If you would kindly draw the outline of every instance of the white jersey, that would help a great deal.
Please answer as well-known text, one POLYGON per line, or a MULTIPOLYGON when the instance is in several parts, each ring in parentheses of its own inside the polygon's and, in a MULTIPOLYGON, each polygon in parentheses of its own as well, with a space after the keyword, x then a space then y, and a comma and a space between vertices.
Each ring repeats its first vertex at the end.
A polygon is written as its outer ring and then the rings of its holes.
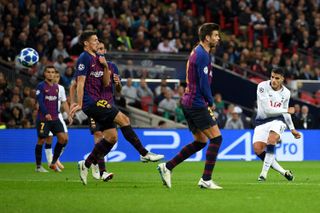
POLYGON ((256 124, 259 125, 275 120, 279 120, 286 123, 290 129, 294 129, 292 121, 291 116, 288 112, 289 103, 290 97, 290 92, 284 85, 280 90, 276 91, 272 88, 270 80, 264 81, 258 84, 257 91, 257 105, 258 107, 256 120, 256 124))
MULTIPOLYGON (((58 84, 59 91, 58 98, 58 110, 59 112, 58 117, 61 122, 62 123, 64 128, 64 132, 66 133, 68 132, 66 124, 63 118, 63 116, 61 112, 60 113, 61 106, 61 102, 66 102, 67 100, 66 96, 65 89, 62 85, 58 84)), ((53 134, 50 130, 49 135, 49 136, 53 136, 53 134)))
POLYGON ((59 89, 58 100, 58 109, 60 114, 61 105, 61 102, 65 102, 67 101, 65 89, 62 85, 58 84, 59 89))

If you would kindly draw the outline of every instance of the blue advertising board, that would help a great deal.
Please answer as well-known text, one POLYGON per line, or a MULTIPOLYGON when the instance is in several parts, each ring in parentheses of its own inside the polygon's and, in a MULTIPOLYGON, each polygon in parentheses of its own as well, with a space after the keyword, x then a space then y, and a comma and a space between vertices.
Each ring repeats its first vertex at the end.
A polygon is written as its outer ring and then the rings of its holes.
MULTIPOLYGON (((34 162, 34 151, 37 138, 35 129, 10 129, 6 130, 0 130, 0 163, 9 162, 34 162)), ((279 161, 292 161, 315 160, 320 160, 320 148, 319 144, 320 130, 307 130, 301 131, 302 135, 301 139, 295 140, 289 131, 282 134, 281 143, 277 145, 276 156, 279 161)), ((152 152, 164 154, 166 160, 170 159, 184 146, 193 140, 191 133, 186 129, 169 129, 165 130, 155 129, 135 129, 137 134, 146 148, 152 152)), ((252 142, 253 130, 222 130, 223 142, 219 152, 218 159, 223 160, 247 160, 245 161, 257 160, 252 148, 252 142)), ((94 145, 92 137, 88 129, 69 129, 69 142, 61 158, 62 161, 68 161, 72 162, 80 160, 90 153, 94 145)), ((139 154, 124 138, 120 130, 118 142, 106 158, 109 162, 128 161, 139 161, 139 154)), ((188 161, 200 161, 205 159, 205 149, 188 158, 188 161)), ((43 161, 45 161, 44 152, 43 153, 43 161)))

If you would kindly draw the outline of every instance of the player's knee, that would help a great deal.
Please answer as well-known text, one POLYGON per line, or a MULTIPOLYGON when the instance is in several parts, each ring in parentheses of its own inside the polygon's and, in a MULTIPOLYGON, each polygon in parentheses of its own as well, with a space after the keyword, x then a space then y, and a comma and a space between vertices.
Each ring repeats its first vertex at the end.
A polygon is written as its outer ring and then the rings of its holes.
POLYGON ((114 144, 118 141, 118 137, 116 136, 111 136, 108 141, 113 144, 114 144))
POLYGON ((45 142, 45 138, 38 138, 37 144, 39 145, 43 145, 45 142))
POLYGON ((118 116, 118 121, 117 123, 121 126, 126 126, 130 125, 130 120, 126 115, 121 112, 120 111, 118 115, 117 118, 118 116))
POLYGON ((259 155, 260 154, 264 151, 264 147, 260 145, 255 143, 253 146, 255 154, 259 155))

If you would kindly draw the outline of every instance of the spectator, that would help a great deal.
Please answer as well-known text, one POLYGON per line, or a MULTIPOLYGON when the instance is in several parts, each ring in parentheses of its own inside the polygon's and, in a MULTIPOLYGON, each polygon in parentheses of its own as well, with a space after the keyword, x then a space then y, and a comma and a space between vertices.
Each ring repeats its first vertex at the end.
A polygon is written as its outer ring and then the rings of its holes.
POLYGON ((240 107, 236 106, 235 105, 233 112, 231 113, 232 117, 227 120, 225 127, 225 129, 244 129, 244 125, 241 119, 241 117, 242 109, 240 107))
POLYGON ((140 102, 143 97, 151 97, 153 100, 153 94, 151 90, 148 86, 146 80, 143 78, 141 78, 140 81, 140 85, 137 90, 137 97, 140 102))
POLYGON ((314 120, 313 116, 309 113, 309 109, 308 106, 304 105, 303 105, 301 109, 301 114, 299 123, 297 127, 295 128, 300 129, 313 129, 314 127, 314 120))
POLYGON ((165 99, 161 100, 158 106, 158 112, 163 116, 167 118, 172 118, 176 108, 177 108, 177 104, 175 100, 172 99, 172 93, 168 91, 166 91, 165 94, 165 99))
POLYGON ((172 93, 172 89, 168 86, 167 85, 167 80, 168 79, 165 78, 161 79, 161 81, 160 85, 156 87, 154 91, 155 91, 155 95, 158 96, 161 94, 161 88, 164 87, 166 88, 166 90, 172 93))
POLYGON ((122 76, 125 78, 136 78, 137 76, 137 70, 134 69, 133 62, 132 60, 128 60, 127 63, 125 70, 122 72, 122 76))
POLYGON ((64 61, 63 55, 58 55, 58 58, 56 62, 54 62, 53 66, 54 66, 57 71, 58 69, 58 71, 60 74, 60 76, 64 76, 67 68, 67 64, 64 61))
POLYGON ((52 55, 52 61, 55 62, 57 61, 59 56, 61 55, 63 59, 65 59, 69 57, 69 55, 65 48, 64 49, 63 42, 58 42, 57 47, 53 50, 52 55))
POLYGON ((138 98, 137 94, 137 90, 132 84, 132 79, 130 78, 128 78, 125 86, 122 87, 121 93, 124 97, 126 101, 126 103, 132 106, 136 106, 137 108, 137 98, 138 98))

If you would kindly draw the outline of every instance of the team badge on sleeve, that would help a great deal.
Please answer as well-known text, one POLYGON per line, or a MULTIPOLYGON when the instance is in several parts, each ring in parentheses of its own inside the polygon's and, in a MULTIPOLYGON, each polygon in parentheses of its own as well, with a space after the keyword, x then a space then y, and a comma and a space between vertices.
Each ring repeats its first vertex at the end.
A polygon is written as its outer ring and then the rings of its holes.
POLYGON ((263 93, 264 92, 264 88, 260 87, 259 90, 260 93, 263 93))
POLYGON ((203 71, 204 71, 205 74, 208 74, 208 67, 206 67, 208 66, 204 67, 203 71))
POLYGON ((85 65, 83 64, 79 64, 78 66, 78 70, 81 71, 85 69, 85 65))
POLYGON ((36 95, 39 95, 40 94, 40 90, 37 90, 36 93, 36 95))

